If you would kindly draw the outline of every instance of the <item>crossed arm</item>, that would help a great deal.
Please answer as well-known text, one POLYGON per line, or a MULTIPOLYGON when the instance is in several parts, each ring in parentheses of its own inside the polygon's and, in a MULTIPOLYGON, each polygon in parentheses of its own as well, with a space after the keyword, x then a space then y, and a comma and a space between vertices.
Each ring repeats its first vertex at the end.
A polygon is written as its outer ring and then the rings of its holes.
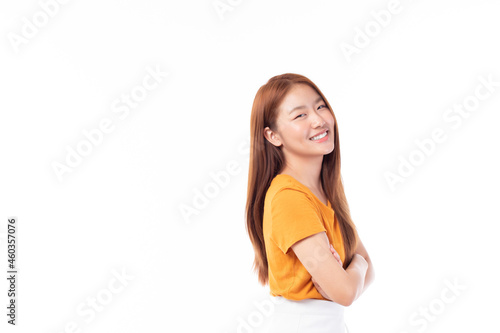
POLYGON ((353 259, 348 267, 344 270, 339 256, 330 244, 325 232, 321 232, 310 236, 292 245, 292 249, 306 269, 312 275, 312 280, 316 287, 323 297, 345 306, 351 305, 364 291, 372 282, 374 278, 373 264, 361 240, 358 240, 358 244, 353 259))
POLYGON ((358 239, 358 243, 355 252, 356 253, 360 255, 365 259, 368 264, 368 266, 365 277, 362 292, 363 293, 374 280, 375 276, 375 274, 372 262, 366 249, 360 239, 358 239))

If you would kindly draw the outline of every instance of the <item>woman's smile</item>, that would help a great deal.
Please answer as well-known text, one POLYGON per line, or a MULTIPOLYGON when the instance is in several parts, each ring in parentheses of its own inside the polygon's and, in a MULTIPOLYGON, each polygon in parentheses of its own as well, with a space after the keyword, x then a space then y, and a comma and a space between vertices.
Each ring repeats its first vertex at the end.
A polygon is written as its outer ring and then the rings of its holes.
POLYGON ((330 132, 327 130, 324 131, 324 132, 315 136, 309 139, 312 141, 319 143, 327 141, 329 137, 328 133, 330 132))

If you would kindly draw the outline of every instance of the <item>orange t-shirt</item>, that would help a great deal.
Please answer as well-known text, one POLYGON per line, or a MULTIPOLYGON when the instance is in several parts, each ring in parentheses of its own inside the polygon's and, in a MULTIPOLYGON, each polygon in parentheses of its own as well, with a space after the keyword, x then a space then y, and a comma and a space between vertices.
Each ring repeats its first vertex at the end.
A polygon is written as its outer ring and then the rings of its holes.
POLYGON ((324 231, 343 262, 346 258, 339 224, 329 201, 327 206, 322 202, 304 185, 288 174, 278 174, 272 181, 266 193, 264 208, 263 229, 268 265, 270 294, 274 296, 281 296, 290 300, 315 299, 327 300, 318 291, 313 284, 309 273, 291 249, 292 245, 298 241, 314 234, 324 231))

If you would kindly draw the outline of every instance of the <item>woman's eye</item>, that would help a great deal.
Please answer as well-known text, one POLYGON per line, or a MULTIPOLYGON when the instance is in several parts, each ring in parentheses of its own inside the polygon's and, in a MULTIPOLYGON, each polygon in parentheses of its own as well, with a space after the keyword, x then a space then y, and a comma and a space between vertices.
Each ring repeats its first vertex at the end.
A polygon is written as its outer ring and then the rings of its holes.
POLYGON ((326 108, 326 105, 322 105, 317 108, 324 107, 326 108))
POLYGON ((302 116, 302 115, 306 115, 305 114, 301 114, 299 115, 294 119, 296 119, 302 116))

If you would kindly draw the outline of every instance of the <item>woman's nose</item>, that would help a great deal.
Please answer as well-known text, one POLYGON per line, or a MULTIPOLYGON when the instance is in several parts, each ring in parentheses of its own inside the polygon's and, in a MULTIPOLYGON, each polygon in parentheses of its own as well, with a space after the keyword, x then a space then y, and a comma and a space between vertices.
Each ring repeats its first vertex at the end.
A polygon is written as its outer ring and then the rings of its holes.
POLYGON ((316 113, 314 113, 314 118, 312 123, 313 127, 321 127, 325 124, 325 120, 319 115, 316 113))

